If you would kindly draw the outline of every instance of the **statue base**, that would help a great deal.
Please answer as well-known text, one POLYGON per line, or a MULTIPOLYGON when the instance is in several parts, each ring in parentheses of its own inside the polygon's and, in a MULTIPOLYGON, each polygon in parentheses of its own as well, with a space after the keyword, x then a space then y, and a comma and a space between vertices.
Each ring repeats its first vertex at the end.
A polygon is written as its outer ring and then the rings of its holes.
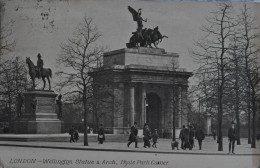
POLYGON ((25 108, 24 113, 22 113, 21 117, 17 118, 15 122, 15 130, 14 130, 16 134, 46 134, 61 133, 63 129, 63 121, 59 120, 55 111, 55 99, 57 95, 53 92, 55 91, 33 90, 29 90, 23 93, 24 97, 24 104, 25 108))

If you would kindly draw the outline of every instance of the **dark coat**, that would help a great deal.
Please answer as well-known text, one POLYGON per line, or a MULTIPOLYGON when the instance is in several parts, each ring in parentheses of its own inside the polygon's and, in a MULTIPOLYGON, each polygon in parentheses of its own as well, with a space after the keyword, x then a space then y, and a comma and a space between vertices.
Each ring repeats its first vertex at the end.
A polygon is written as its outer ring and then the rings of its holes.
POLYGON ((189 129, 189 139, 193 140, 195 135, 194 130, 193 129, 189 129))
POLYGON ((151 132, 148 127, 147 129, 145 128, 144 127, 143 132, 144 138, 151 139, 152 138, 151 136, 151 132))
POLYGON ((157 141, 159 137, 158 133, 153 133, 152 137, 153 141, 153 142, 157 142, 157 141))
POLYGON ((105 139, 104 128, 100 128, 98 132, 98 141, 103 140, 104 142, 105 139))
POLYGON ((71 135, 74 135, 75 131, 75 130, 72 126, 69 131, 70 136, 71 135))
POLYGON ((77 141, 79 139, 79 135, 78 131, 75 131, 74 136, 77 141))
POLYGON ((138 130, 135 126, 132 126, 131 129, 130 135, 128 140, 131 141, 136 141, 137 140, 138 130))
POLYGON ((184 135, 183 130, 185 129, 183 129, 180 131, 179 138, 180 139, 183 141, 184 141, 184 135))
POLYGON ((197 140, 204 140, 205 139, 205 135, 202 129, 200 129, 196 131, 196 135, 195 136, 197 140))
POLYGON ((184 139, 189 139, 189 133, 190 135, 189 130, 190 129, 186 128, 182 130, 183 132, 182 131, 183 136, 182 134, 183 138, 184 139))
POLYGON ((43 68, 43 64, 44 66, 43 61, 43 60, 39 58, 37 61, 37 67, 39 68, 43 68))
POLYGON ((228 136, 229 140, 236 140, 237 138, 237 132, 235 128, 230 127, 228 131, 228 136))

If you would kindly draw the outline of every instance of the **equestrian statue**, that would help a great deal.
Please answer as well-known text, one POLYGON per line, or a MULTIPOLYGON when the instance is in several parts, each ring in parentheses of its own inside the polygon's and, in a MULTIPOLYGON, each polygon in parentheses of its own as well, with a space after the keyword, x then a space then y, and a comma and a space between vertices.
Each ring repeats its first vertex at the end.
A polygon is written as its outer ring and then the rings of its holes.
POLYGON ((33 83, 33 89, 35 89, 35 78, 40 78, 38 79, 42 78, 44 85, 42 89, 43 90, 45 89, 45 85, 46 83, 45 78, 47 78, 49 86, 49 90, 51 90, 50 78, 52 77, 52 70, 49 68, 43 68, 43 64, 44 65, 42 58, 41 60, 41 55, 39 52, 38 56, 37 65, 36 67, 33 62, 30 59, 30 57, 26 57, 26 61, 27 65, 28 65, 30 78, 32 79, 33 83))
POLYGON ((147 19, 143 19, 141 16, 141 12, 142 10, 141 8, 137 11, 131 7, 129 6, 128 5, 128 10, 129 10, 133 17, 133 20, 137 22, 137 28, 136 32, 132 32, 132 35, 129 41, 130 42, 126 44, 127 48, 131 48, 139 46, 144 47, 148 47, 153 48, 152 45, 152 43, 155 48, 159 48, 156 46, 161 42, 163 38, 169 38, 166 36, 161 34, 159 30, 158 26, 153 29, 147 28, 149 29, 145 28, 143 30, 143 22, 147 22, 147 19))

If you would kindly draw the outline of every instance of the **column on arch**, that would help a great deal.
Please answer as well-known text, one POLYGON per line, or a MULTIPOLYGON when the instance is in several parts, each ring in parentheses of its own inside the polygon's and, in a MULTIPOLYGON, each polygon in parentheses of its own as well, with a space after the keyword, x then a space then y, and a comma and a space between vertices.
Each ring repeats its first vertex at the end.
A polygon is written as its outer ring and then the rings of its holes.
POLYGON ((180 86, 180 91, 181 99, 180 104, 181 102, 181 115, 182 125, 187 125, 189 120, 188 105, 188 100, 187 96, 188 92, 188 86, 184 85, 180 86))
POLYGON ((141 116, 140 125, 143 126, 146 122, 146 84, 144 83, 142 83, 141 90, 141 116))
POLYGON ((134 120, 135 106, 135 87, 133 83, 131 83, 129 87, 129 117, 130 125, 132 126, 134 124, 134 120))
POLYGON ((183 113, 182 104, 183 106, 182 102, 183 104, 182 97, 182 88, 183 87, 179 86, 177 88, 177 95, 176 93, 178 104, 178 114, 179 124, 179 128, 182 128, 182 125, 186 124, 183 122, 183 113))

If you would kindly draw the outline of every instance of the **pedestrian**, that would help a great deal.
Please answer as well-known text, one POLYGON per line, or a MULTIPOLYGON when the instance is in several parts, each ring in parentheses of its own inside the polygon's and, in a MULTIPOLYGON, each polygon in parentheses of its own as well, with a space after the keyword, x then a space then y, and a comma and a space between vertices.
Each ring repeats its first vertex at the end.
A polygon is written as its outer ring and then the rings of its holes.
POLYGON ((181 131, 180 130, 179 138, 181 141, 181 148, 184 149, 184 137, 183 130, 185 129, 185 125, 183 125, 183 127, 181 131))
POLYGON ((194 146, 194 137, 195 135, 194 130, 192 125, 190 125, 189 128, 189 141, 190 145, 189 150, 193 150, 192 149, 194 146))
POLYGON ((152 136, 153 142, 152 147, 157 148, 156 143, 158 143, 158 140, 159 136, 157 130, 158 129, 155 129, 153 135, 152 136))
POLYGON ((101 124, 99 129, 98 132, 98 138, 99 144, 103 144, 103 143, 105 140, 105 136, 104 131, 103 124, 101 124))
POLYGON ((74 134, 75 141, 77 142, 79 139, 79 131, 77 129, 74 134))
POLYGON ((232 153, 235 154, 234 151, 235 146, 235 142, 237 139, 237 132, 235 126, 235 124, 232 120, 231 125, 231 126, 228 131, 229 146, 229 155, 231 152, 231 147, 232 149, 232 153))
POLYGON ((73 125, 72 127, 71 125, 70 131, 69 129, 70 139, 70 143, 73 142, 75 142, 74 137, 75 130, 73 125))
POLYGON ((144 138, 143 136, 144 144, 144 148, 149 147, 150 149, 151 146, 150 141, 151 137, 151 133, 148 125, 147 122, 144 126, 143 131, 144 138))
POLYGON ((190 143, 190 130, 189 129, 185 127, 183 130, 183 139, 184 137, 183 149, 186 150, 186 148, 190 149, 192 147, 190 143))
POLYGON ((212 133, 214 141, 216 140, 216 130, 213 130, 212 133))
POLYGON ((90 128, 90 134, 93 134, 93 128, 90 128))
POLYGON ((137 122, 134 122, 134 124, 131 128, 130 136, 129 137, 128 141, 129 141, 127 145, 128 148, 132 142, 135 142, 135 148, 138 148, 138 141, 137 137, 138 133, 137 122))
POLYGON ((200 126, 196 132, 195 138, 198 140, 199 148, 200 151, 202 148, 202 141, 205 139, 205 135, 202 129, 201 128, 200 126))

